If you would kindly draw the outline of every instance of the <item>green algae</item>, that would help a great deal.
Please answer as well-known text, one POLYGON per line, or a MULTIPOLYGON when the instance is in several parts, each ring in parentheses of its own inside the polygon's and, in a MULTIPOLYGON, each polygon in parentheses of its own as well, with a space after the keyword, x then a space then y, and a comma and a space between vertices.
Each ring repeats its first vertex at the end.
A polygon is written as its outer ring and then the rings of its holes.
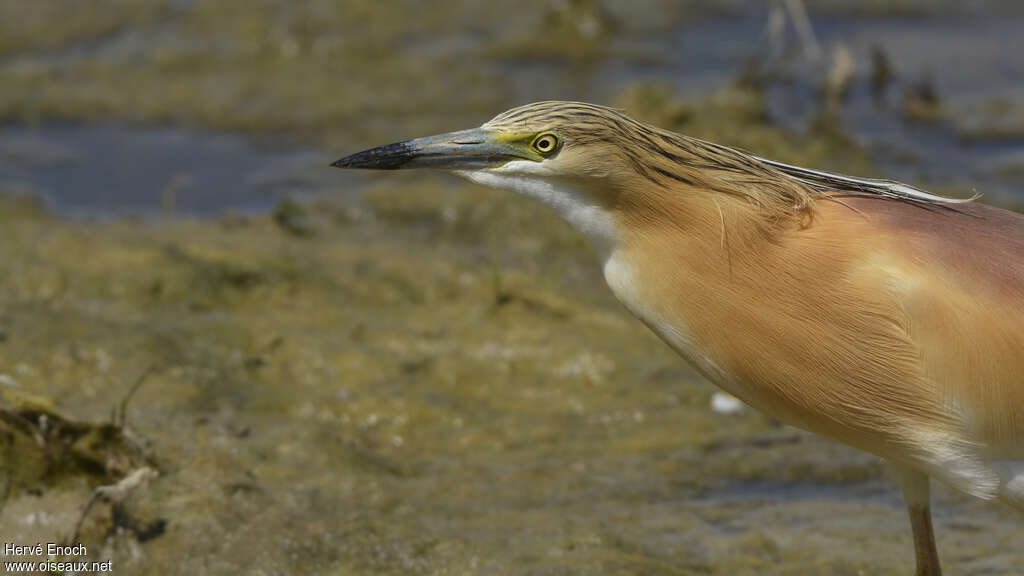
POLYGON ((0 64, 0 73, 5 89, 0 97, 0 120, 33 121, 41 117, 75 119, 116 118, 132 121, 173 122, 246 131, 305 131, 352 136, 358 127, 371 128, 357 121, 368 108, 387 109, 391 115, 411 115, 429 102, 440 111, 456 92, 473 94, 476 100, 462 103, 479 113, 496 107, 495 74, 455 65, 465 54, 440 51, 435 55, 414 50, 415 58, 408 58, 409 43, 454 33, 475 14, 495 7, 439 3, 412 23, 405 18, 408 8, 401 2, 278 3, 219 0, 197 3, 193 8, 154 24, 146 42, 117 47, 112 52, 86 52, 55 62, 42 58, 0 64), (415 104, 404 95, 417 93, 415 104), (443 69, 446 82, 436 82, 443 69))
POLYGON ((31 2, 0 2, 0 58, 23 53, 28 53, 61 48, 110 36, 131 27, 148 24, 167 13, 169 3, 164 0, 88 0, 71 5, 57 0, 35 0, 31 2))
POLYGON ((12 381, 8 375, 6 388, 0 390, 0 437, 4 438, 2 451, 5 457, 0 462, 0 474, 6 478, 5 496, 39 489, 43 486, 52 487, 77 477, 85 477, 95 484, 119 478, 142 466, 153 463, 144 442, 122 423, 106 422, 84 422, 73 419, 56 408, 51 399, 11 387, 12 381))

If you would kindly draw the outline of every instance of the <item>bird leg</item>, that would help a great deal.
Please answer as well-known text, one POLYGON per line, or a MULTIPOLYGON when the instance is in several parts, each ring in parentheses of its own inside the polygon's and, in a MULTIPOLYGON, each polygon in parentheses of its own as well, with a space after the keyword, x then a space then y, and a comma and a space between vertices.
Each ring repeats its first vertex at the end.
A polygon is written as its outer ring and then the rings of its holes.
POLYGON ((914 542, 916 558, 916 576, 941 576, 940 563, 935 542, 931 516, 930 499, 930 480, 929 476, 917 470, 901 465, 893 464, 908 509, 914 542))

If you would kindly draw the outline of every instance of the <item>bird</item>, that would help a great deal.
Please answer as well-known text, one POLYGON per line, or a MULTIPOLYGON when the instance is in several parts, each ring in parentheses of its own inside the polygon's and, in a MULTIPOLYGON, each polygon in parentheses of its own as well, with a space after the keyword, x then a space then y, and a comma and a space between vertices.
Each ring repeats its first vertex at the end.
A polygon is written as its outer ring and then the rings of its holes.
POLYGON ((909 514, 918 576, 941 575, 931 516, 931 479, 982 500, 1002 502, 1024 512, 1024 215, 974 201, 976 197, 953 199, 891 180, 855 177, 782 163, 638 122, 619 109, 580 102, 544 101, 513 108, 475 128, 376 147, 341 158, 332 167, 385 170, 427 168, 446 170, 485 186, 508 190, 546 205, 589 240, 599 260, 606 283, 619 301, 709 381, 770 417, 876 455, 892 465, 909 514))

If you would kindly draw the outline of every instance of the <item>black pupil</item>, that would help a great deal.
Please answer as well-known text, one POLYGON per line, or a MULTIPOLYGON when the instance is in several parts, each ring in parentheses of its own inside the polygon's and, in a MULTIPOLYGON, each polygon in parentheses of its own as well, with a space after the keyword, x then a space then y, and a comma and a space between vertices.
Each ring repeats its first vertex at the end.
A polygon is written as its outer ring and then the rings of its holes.
POLYGON ((551 146, 551 139, 546 137, 541 139, 538 143, 538 147, 542 150, 548 150, 551 146))

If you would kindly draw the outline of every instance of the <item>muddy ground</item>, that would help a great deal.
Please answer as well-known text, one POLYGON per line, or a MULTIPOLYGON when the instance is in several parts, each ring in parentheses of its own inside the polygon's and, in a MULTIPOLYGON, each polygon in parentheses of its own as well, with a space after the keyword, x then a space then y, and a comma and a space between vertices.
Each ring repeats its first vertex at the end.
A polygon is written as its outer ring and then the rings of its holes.
MULTIPOLYGON (((0 201, 0 543, 82 542, 90 559, 111 559, 117 574, 526 575, 610 574, 894 575, 912 572, 912 542, 899 493, 878 459, 768 420, 749 408, 726 414, 709 408, 714 390, 614 301, 584 240, 540 206, 439 175, 393 175, 278 202, 272 211, 185 215, 68 214, 21 190, 8 189, 0 201), (143 467, 156 472, 147 480, 86 507, 97 488, 116 484, 143 467)), ((78 19, 64 18, 60 2, 0 2, 0 117, 19 126, 74 121, 162 123, 254 133, 329 151, 476 124, 518 98, 499 76, 503 66, 552 61, 582 72, 602 57, 603 39, 743 9, 729 3, 654 3, 643 18, 591 3, 541 4, 485 15, 475 3, 437 3, 411 24, 401 3, 152 2, 103 1, 78 19), (449 66, 462 48, 495 66, 449 66), (437 41, 466 28, 474 33, 450 44, 437 41), (410 62, 396 46, 426 54, 410 62)), ((785 161, 870 175, 886 175, 871 149, 823 111, 801 131, 773 122, 765 82, 735 70, 731 81, 685 95, 663 84, 629 80, 606 96, 639 118, 785 161)), ((949 574, 1021 574, 1020 516, 937 487, 935 513, 940 550, 949 574)), ((896 4, 899 18, 934 18, 929 2, 896 4)), ((954 131, 958 119, 948 101, 933 121, 954 131)), ((848 16, 844 3, 819 2, 819 13, 848 16)), ((640 67, 648 56, 640 48, 630 61, 640 67)), ((870 1, 855 16, 882 11, 870 1)))

